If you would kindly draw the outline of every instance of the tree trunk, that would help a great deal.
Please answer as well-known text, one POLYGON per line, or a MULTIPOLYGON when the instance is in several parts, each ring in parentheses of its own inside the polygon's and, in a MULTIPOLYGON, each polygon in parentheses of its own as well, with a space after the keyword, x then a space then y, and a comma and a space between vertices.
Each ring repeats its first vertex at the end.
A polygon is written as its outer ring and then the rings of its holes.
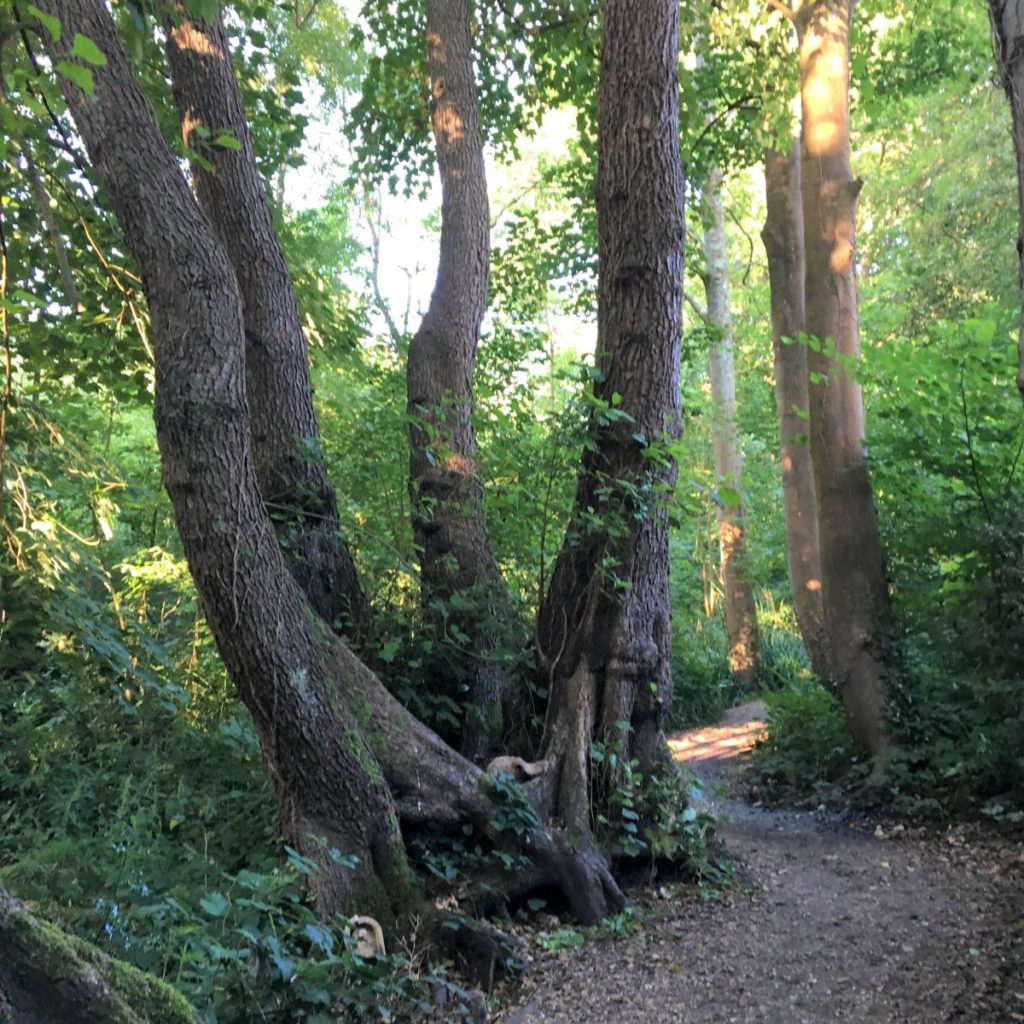
MULTIPOLYGON (((388 923, 421 909, 421 896, 410 875, 398 823, 470 821, 497 843, 510 843, 494 823, 495 809, 478 770, 410 715, 313 612, 287 568, 260 494, 253 462, 244 369, 244 328, 238 284, 227 258, 198 209, 135 78, 103 0, 40 0, 39 7, 62 22, 58 41, 43 32, 51 60, 81 62, 71 50, 77 32, 94 42, 108 59, 105 65, 91 68, 95 89, 88 95, 64 77, 61 84, 68 106, 140 269, 151 313, 158 384, 155 415, 164 479, 193 577, 218 649, 254 721, 273 785, 286 840, 321 866, 310 882, 321 913, 358 911, 388 923), (334 851, 359 858, 350 867, 334 851)), ((560 886, 581 919, 592 924, 623 899, 603 862, 573 848, 564 836, 536 823, 517 839, 529 862, 514 884, 560 886)))
POLYGON ((325 621, 359 640, 361 629, 368 626, 368 607, 349 551, 341 535, 336 494, 324 468, 310 386, 307 345, 300 324, 291 279, 280 248, 256 161, 221 16, 210 22, 192 19, 179 4, 166 27, 173 89, 186 146, 200 156, 190 162, 198 201, 234 268, 242 298, 246 342, 245 367, 256 475, 289 567, 314 609, 325 621), (216 144, 216 138, 226 133, 237 139, 238 149, 216 144))
POLYGON ((458 652, 437 674, 456 683, 456 692, 468 690, 470 706, 463 724, 462 749, 469 757, 480 758, 497 748, 503 729, 502 697, 511 682, 500 660, 500 631, 510 623, 510 600, 487 535, 472 416, 472 373, 486 302, 489 261, 489 215, 481 133, 476 100, 468 0, 427 0, 427 47, 432 96, 432 123, 442 188, 441 238, 438 271, 429 307, 408 351, 407 390, 411 448, 410 481, 414 534, 420 552, 422 603, 429 617, 456 642, 444 644, 444 652, 457 651, 464 637, 473 637, 472 650, 458 652))
POLYGON ((863 438, 865 433, 862 390, 855 377, 860 351, 854 247, 856 204, 862 181, 852 178, 849 131, 849 31, 853 0, 814 0, 802 7, 798 17, 803 121, 802 186, 806 262, 805 289, 807 333, 815 339, 807 355, 810 378, 810 445, 815 477, 828 661, 854 739, 881 764, 891 745, 886 716, 887 684, 893 634, 887 584, 863 438))
POLYGON ((615 780, 595 777, 590 755, 592 742, 619 746, 617 764, 637 759, 641 773, 649 774, 664 758, 663 723, 672 691, 668 537, 663 502, 675 480, 675 465, 662 447, 680 431, 679 368, 684 231, 684 192, 678 145, 677 64, 678 4, 665 0, 640 5, 611 0, 605 4, 600 83, 597 202, 599 261, 597 369, 593 400, 595 404, 571 519, 538 620, 538 655, 551 687, 543 752, 559 769, 548 773, 548 802, 583 844, 591 831, 590 795, 599 803, 615 780))
POLYGON ((749 582, 744 508, 742 501, 742 456, 738 446, 732 328, 722 186, 722 170, 714 167, 708 174, 703 192, 704 210, 703 250, 705 261, 704 281, 707 306, 707 323, 711 333, 708 356, 713 409, 712 430, 716 481, 736 493, 738 501, 720 500, 717 505, 720 561, 729 649, 729 666, 734 678, 749 690, 757 687, 763 671, 761 646, 753 591, 749 582))
POLYGON ((32 915, 27 908, 0 889, 0 1021, 11 1024, 193 1024, 198 1019, 182 996, 162 981, 131 966, 108 957, 97 948, 32 915))
POLYGON ((762 234, 767 257, 770 286, 776 405, 779 425, 788 566, 796 620, 815 673, 826 683, 830 678, 827 667, 815 485, 809 440, 809 401, 806 345, 800 343, 800 336, 806 329, 804 289, 805 274, 803 213, 801 204, 800 141, 797 137, 788 152, 769 150, 765 157, 766 219, 762 234))
MULTIPOLYGON (((1019 215, 1017 245, 1020 287, 1024 290, 1024 0, 989 0, 989 13, 995 39, 1000 77, 1010 105, 1013 137, 1017 164, 1018 204, 1019 215)), ((1019 356, 1017 380, 1018 389, 1024 397, 1024 303, 1022 303, 1018 341, 1019 356)))

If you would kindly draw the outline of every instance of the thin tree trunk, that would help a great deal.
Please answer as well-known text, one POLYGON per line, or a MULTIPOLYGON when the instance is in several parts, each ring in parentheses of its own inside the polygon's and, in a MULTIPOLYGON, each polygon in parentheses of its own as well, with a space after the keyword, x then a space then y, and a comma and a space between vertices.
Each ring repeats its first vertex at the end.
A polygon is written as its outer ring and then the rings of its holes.
POLYGON ((357 577, 355 565, 341 534, 336 494, 325 470, 310 386, 307 344, 300 325, 291 278, 282 254, 256 161, 221 16, 210 22, 191 18, 180 4, 166 26, 173 89, 186 145, 201 156, 190 163, 198 201, 236 273, 242 297, 246 344, 245 365, 255 467, 262 493, 291 572, 321 618, 358 640, 368 623, 368 606, 357 577), (225 133, 237 141, 234 147, 218 145, 216 139, 225 133))
POLYGON ((805 269, 800 164, 800 138, 795 138, 789 151, 769 150, 765 156, 766 220, 762 233, 767 259, 770 284, 776 406, 779 425, 788 568, 797 623, 814 670, 821 680, 828 682, 815 485, 809 438, 809 393, 806 346, 800 343, 800 335, 806 330, 804 288, 805 269))
MULTIPOLYGON (((1019 285, 1024 291, 1024 0, 989 0, 989 12, 995 40, 1000 78, 1010 105, 1012 129, 1017 165, 1018 205, 1019 214, 1017 244, 1019 275, 1019 285)), ((1024 398, 1024 303, 1022 303, 1019 328, 1017 385, 1024 398)))
POLYGON ((445 649, 458 650, 459 636, 472 638, 472 649, 455 655, 441 674, 468 691, 470 706, 463 724, 462 749, 469 757, 481 758, 497 747, 503 730, 502 693, 512 683, 499 659, 500 627, 509 628, 510 601, 487 534, 472 415, 472 373, 486 302, 489 261, 489 217, 482 140, 475 93, 469 0, 427 0, 427 47, 432 96, 432 123, 442 188, 442 219, 438 273, 428 309, 408 348, 407 389, 411 447, 410 482, 415 540, 420 551, 422 604, 435 623, 457 639, 445 649))
POLYGON ((618 749, 618 764, 636 759, 647 776, 664 758, 663 724, 672 691, 668 537, 663 502, 675 479, 675 465, 659 446, 678 436, 680 425, 679 370, 684 230, 684 192, 678 145, 677 64, 678 5, 671 0, 638 5, 619 0, 605 3, 600 83, 597 203, 599 256, 597 374, 593 397, 600 407, 592 418, 570 523, 538 621, 539 656, 551 687, 543 752, 559 769, 548 774, 550 806, 585 845, 591 830, 590 793, 600 803, 616 779, 596 776, 590 748, 594 741, 618 749))
POLYGON ((422 909, 422 898, 410 875, 399 825, 471 822, 497 844, 515 844, 528 863, 508 887, 516 891, 547 885, 560 887, 581 919, 592 924, 624 901, 604 862, 574 848, 564 835, 536 823, 514 839, 495 825, 496 809, 479 771, 408 713, 312 611, 286 565, 259 491, 251 450, 250 416, 245 390, 244 324, 237 280, 227 258, 198 209, 135 78, 103 0, 39 0, 42 12, 61 20, 60 38, 43 35, 52 61, 82 62, 71 50, 77 32, 89 38, 108 60, 92 70, 95 89, 88 95, 64 77, 60 80, 66 101, 141 272, 152 318, 157 386, 155 417, 164 478, 193 578, 220 653, 252 717, 273 784, 285 839, 321 866, 310 882, 321 913, 359 910, 387 923, 422 909), (334 852, 358 857, 351 867, 334 852))
POLYGON ((712 432, 716 480, 740 496, 739 502, 720 501, 717 506, 720 561, 729 649, 729 667, 735 679, 748 689, 756 688, 763 670, 761 646, 754 595, 749 580, 744 507, 742 501, 742 458, 737 437, 735 382, 733 343, 721 170, 713 167, 706 180, 703 195, 704 230, 702 242, 705 261, 704 281, 707 306, 707 322, 711 332, 708 356, 713 409, 712 432))
POLYGON ((798 14, 803 122, 802 187, 806 263, 805 288, 807 333, 816 339, 807 356, 810 375, 810 445, 815 477, 828 661, 854 739, 881 764, 891 745, 886 713, 893 632, 887 584, 864 443, 865 428, 862 390, 855 377, 860 350, 854 247, 857 197, 863 182, 852 177, 849 130, 849 31, 853 0, 812 0, 798 14))

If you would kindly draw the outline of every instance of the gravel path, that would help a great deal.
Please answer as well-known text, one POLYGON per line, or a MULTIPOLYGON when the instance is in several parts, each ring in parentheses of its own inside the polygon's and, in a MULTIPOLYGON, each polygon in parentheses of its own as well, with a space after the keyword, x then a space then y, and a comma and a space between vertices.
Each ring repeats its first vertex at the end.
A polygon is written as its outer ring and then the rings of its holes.
POLYGON ((754 741, 764 706, 750 705, 732 711, 718 728, 685 734, 672 742, 678 756, 691 762, 721 823, 721 833, 739 871, 741 882, 722 902, 661 901, 637 935, 621 941, 597 941, 540 961, 519 993, 519 1005, 496 1017, 507 1024, 572 1024, 682 1022, 689 1024, 946 1024, 1010 1024, 1024 1019, 1024 849, 1019 839, 978 827, 923 830, 861 822, 852 824, 827 815, 757 808, 719 794, 735 773, 735 760, 754 741))

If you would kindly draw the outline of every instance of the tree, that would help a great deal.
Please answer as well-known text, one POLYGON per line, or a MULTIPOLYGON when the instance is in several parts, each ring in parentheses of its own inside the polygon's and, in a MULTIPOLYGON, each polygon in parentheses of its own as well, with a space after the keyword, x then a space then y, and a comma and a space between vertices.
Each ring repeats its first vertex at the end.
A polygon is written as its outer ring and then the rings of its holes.
MULTIPOLYGON (((448 631, 456 637, 454 667, 457 682, 469 688, 469 706, 463 723, 462 752, 474 759, 495 751, 503 730, 503 700, 513 683, 500 660, 501 632, 511 617, 509 595, 491 548, 483 507, 483 492, 476 461, 472 385, 473 365, 486 303, 489 262, 489 215, 482 140, 476 101, 468 0, 428 0, 426 36, 432 99, 432 122, 442 193, 440 254, 436 281, 427 312, 408 347, 407 390, 411 448, 410 481, 414 535, 420 553, 422 604, 440 632, 448 631)), ((448 691, 451 663, 438 670, 437 684, 448 691)))
POLYGON ((728 260, 722 191, 723 171, 715 166, 708 172, 703 191, 703 212, 704 229, 702 243, 705 265, 703 277, 707 304, 705 318, 710 334, 708 361, 713 409, 712 430, 716 480, 719 490, 717 510, 721 572, 729 650, 729 667, 734 677, 747 689, 755 688, 762 670, 761 646, 753 591, 749 580, 742 484, 742 458, 737 435, 732 319, 729 297, 728 260))
POLYGON ((770 149, 764 157, 766 219, 762 232, 770 282, 775 394, 780 439, 788 572, 798 627, 815 672, 823 680, 829 680, 826 656, 815 484, 809 439, 809 411, 807 351, 800 338, 806 329, 804 293, 804 235, 800 177, 801 150, 799 137, 793 139, 789 151, 770 149))
MULTIPOLYGON (((251 441, 250 401, 246 391, 243 306, 234 269, 194 200, 136 80, 113 23, 101 0, 47 0, 39 6, 42 36, 53 63, 70 72, 61 76, 62 92, 140 270, 152 317, 157 390, 155 418, 164 479, 190 569, 217 647, 253 720, 276 796, 285 839, 320 866, 310 883, 321 912, 358 908, 390 925, 421 909, 421 898, 409 872, 400 826, 469 822, 498 845, 511 841, 495 821, 495 803, 481 773, 407 712, 312 610, 287 568, 259 490, 251 441)), ((514 841, 530 861, 508 885, 513 892, 547 884, 562 889, 581 920, 592 924, 623 900, 603 857, 575 847, 565 835, 531 819, 514 841)))
MULTIPOLYGON (((989 0, 989 14, 995 40, 1000 79, 1010 105, 1012 129, 1017 166, 1019 224, 1017 242, 1018 261, 1020 268, 1020 282, 1024 288, 1024 58, 1024 4, 1017 0, 989 0)), ((1019 333, 1017 386, 1024 397, 1024 304, 1022 304, 1019 333)))
POLYGON ((808 0, 795 15, 800 47, 802 115, 802 199, 804 226, 806 331, 813 339, 807 357, 810 376, 810 449, 814 468, 828 663, 854 739, 881 764, 891 744, 886 715, 888 676, 893 666, 893 631, 887 583, 864 442, 865 428, 862 391, 855 374, 860 352, 855 265, 856 200, 863 183, 852 176, 849 127, 849 33, 853 0, 808 0))
POLYGON ((246 346, 245 367, 255 468, 261 492, 291 571, 313 607, 326 622, 356 635, 368 627, 368 609, 350 552, 342 538, 335 490, 325 471, 319 447, 319 430, 312 402, 306 341, 300 324, 290 275, 282 254, 257 164, 222 19, 217 15, 210 21, 192 17, 183 5, 175 5, 166 26, 169 61, 184 143, 189 153, 197 200, 233 267, 242 297, 246 346))
POLYGON ((597 204, 599 269, 597 365, 591 400, 593 408, 570 525, 538 618, 538 650, 550 691, 543 753, 559 767, 544 774, 550 806, 581 843, 591 842, 590 792, 607 799, 623 767, 634 760, 645 775, 658 769, 664 756, 662 728, 672 689, 667 526, 663 500, 675 477, 675 467, 664 448, 680 430, 679 366, 684 230, 677 96, 678 4, 665 0, 640 6, 619 0, 605 4, 600 77, 597 204), (617 757, 598 763, 590 758, 594 742, 617 757))

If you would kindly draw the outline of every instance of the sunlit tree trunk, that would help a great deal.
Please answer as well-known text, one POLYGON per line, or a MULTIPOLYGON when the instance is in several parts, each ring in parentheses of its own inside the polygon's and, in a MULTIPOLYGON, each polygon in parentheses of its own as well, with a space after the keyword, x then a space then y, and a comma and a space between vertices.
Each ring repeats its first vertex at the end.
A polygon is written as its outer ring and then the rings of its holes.
POLYGON ((756 687, 762 672, 762 654, 753 589, 750 584, 742 485, 742 458, 737 435, 733 334, 729 290, 728 260, 722 191, 723 174, 720 168, 712 168, 706 180, 703 195, 703 245, 707 324, 710 330, 708 361, 713 408, 712 433, 716 479, 724 494, 717 506, 720 564, 729 648, 729 666, 734 677, 748 689, 756 687))
POLYGON ((432 123, 442 188, 441 235, 438 271, 428 310, 408 349, 407 380, 411 446, 410 477, 415 541, 420 551, 422 602, 428 616, 453 642, 440 646, 447 662, 436 670, 434 684, 446 687, 452 682, 467 689, 470 706, 463 724, 462 749, 469 757, 480 758, 498 746, 503 729, 502 696, 513 685, 500 660, 500 630, 510 627, 510 600, 487 534, 473 423, 472 373, 486 301, 489 264, 489 217, 482 140, 476 100, 468 0, 427 0, 427 49, 432 95, 432 123), (459 652, 460 643, 469 643, 470 649, 459 652))
POLYGON ((678 5, 671 0, 639 4, 610 0, 605 4, 600 83, 597 202, 599 266, 597 368, 593 397, 595 403, 571 520, 538 621, 538 652, 551 689, 543 753, 558 765, 549 774, 553 812, 586 844, 591 828, 591 794, 600 802, 616 779, 590 758, 595 741, 617 752, 620 765, 635 758, 645 776, 658 767, 664 755, 663 725, 672 690, 668 534, 662 503, 675 478, 675 465, 657 446, 678 436, 680 425, 679 367, 683 268, 683 182, 678 143, 678 5))
POLYGON ((854 739, 881 763, 891 744, 886 712, 893 633, 888 590, 864 443, 865 426, 862 390, 856 378, 860 347, 854 248, 857 198, 863 182, 852 176, 849 129, 849 32, 853 0, 815 0, 802 6, 797 18, 800 52, 803 145, 801 170, 806 262, 805 287, 807 333, 816 339, 808 353, 810 380, 810 442, 817 496, 819 541, 829 665, 854 739))
MULTIPOLYGON (((1019 223, 1017 241, 1019 283, 1024 289, 1024 0, 989 0, 989 13, 995 39, 1000 77, 1010 105, 1017 170, 1019 223)), ((1019 356, 1017 380, 1018 388, 1024 396, 1024 303, 1022 303, 1019 332, 1019 356)))
POLYGON ((809 438, 809 407, 807 349, 798 339, 806 329, 804 291, 805 268, 803 215, 800 182, 801 143, 797 136, 788 152, 769 150, 765 157, 766 221, 762 231, 770 283, 776 407, 779 425, 788 568, 797 622, 814 670, 823 681, 828 681, 815 485, 809 438))
POLYGON ((260 492, 252 452, 242 302, 234 269, 199 209, 145 99, 103 0, 39 0, 38 9, 62 23, 59 38, 42 31, 51 61, 83 62, 72 50, 78 33, 95 43, 107 62, 90 68, 95 87, 88 94, 64 76, 59 80, 70 112, 141 273, 151 314, 156 368, 156 428, 164 479, 193 579, 218 650, 252 718, 275 794, 284 838, 320 866, 309 881, 320 912, 367 912, 388 925, 425 910, 420 890, 412 881, 400 828, 471 822, 496 844, 523 854, 522 867, 507 884, 511 892, 556 885, 582 920, 592 924, 624 901, 604 862, 538 822, 514 837, 497 828, 495 807, 480 771, 407 712, 316 614, 288 570, 260 492))
POLYGON ((336 494, 324 467, 310 385, 307 345, 300 324, 291 279, 280 248, 255 157, 224 27, 219 15, 211 23, 190 18, 183 5, 176 5, 166 27, 173 88, 185 143, 199 157, 190 163, 197 199, 236 272, 242 297, 246 344, 245 365, 255 466, 260 488, 291 571, 320 616, 359 640, 359 629, 368 625, 368 610, 351 555, 341 535, 336 494), (230 146, 217 144, 216 139, 225 133, 237 141, 230 146))

